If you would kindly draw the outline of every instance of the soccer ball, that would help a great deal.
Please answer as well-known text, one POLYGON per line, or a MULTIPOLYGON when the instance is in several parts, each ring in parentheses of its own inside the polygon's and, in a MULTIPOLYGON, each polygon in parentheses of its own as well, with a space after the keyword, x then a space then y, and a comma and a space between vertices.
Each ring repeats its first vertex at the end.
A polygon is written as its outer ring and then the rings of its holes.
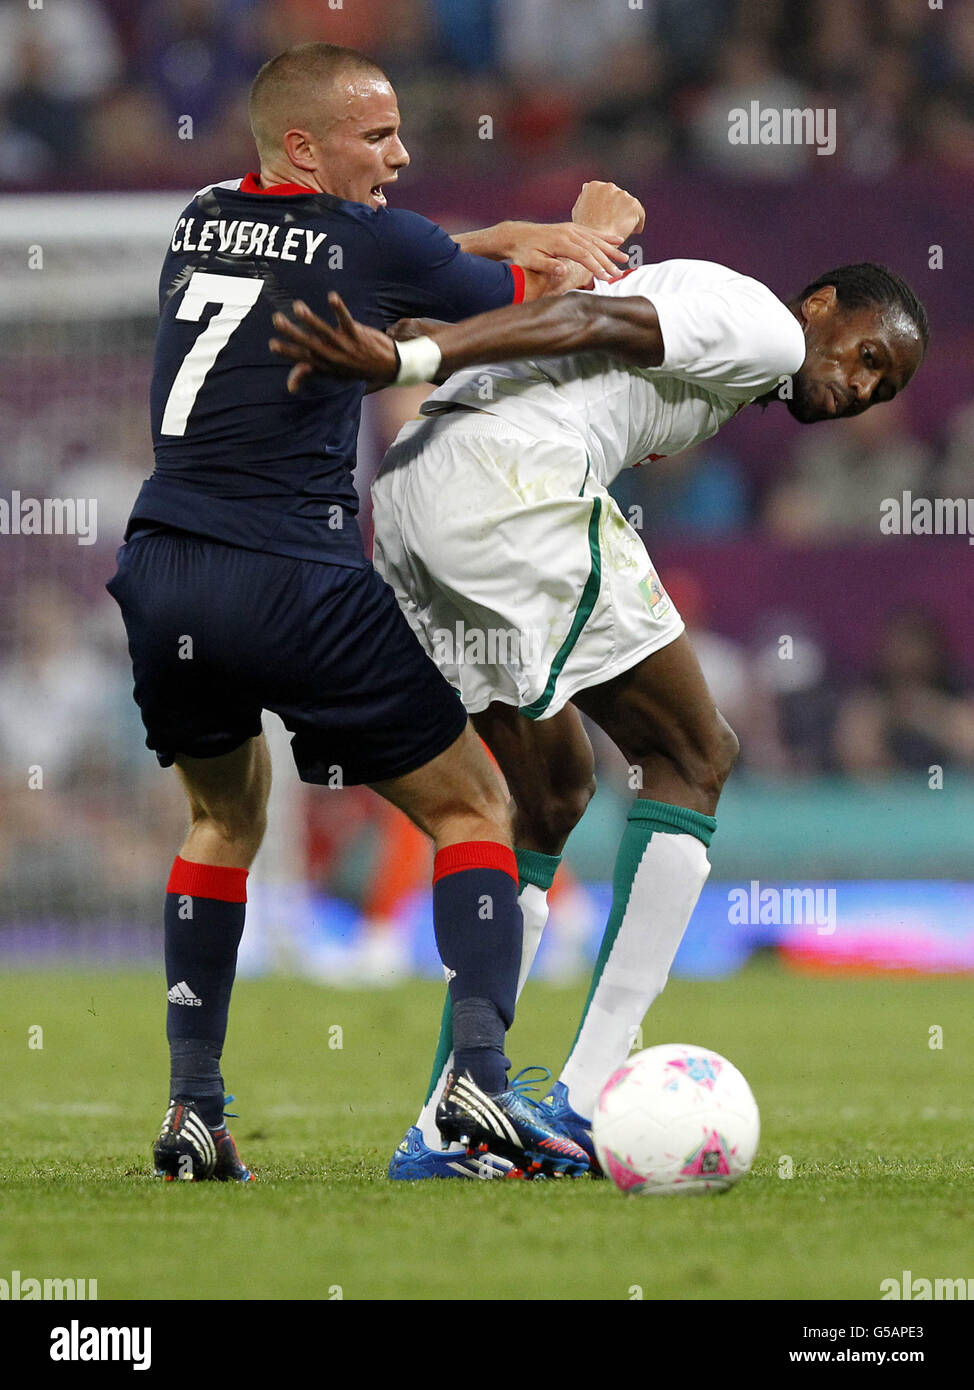
POLYGON ((707 1048, 678 1044, 655 1046, 630 1057, 607 1081, 596 1104, 592 1130, 597 1155, 603 1169, 622 1192, 654 1195, 726 1191, 749 1170, 758 1146, 760 1127, 758 1108, 745 1078, 728 1060, 707 1048))

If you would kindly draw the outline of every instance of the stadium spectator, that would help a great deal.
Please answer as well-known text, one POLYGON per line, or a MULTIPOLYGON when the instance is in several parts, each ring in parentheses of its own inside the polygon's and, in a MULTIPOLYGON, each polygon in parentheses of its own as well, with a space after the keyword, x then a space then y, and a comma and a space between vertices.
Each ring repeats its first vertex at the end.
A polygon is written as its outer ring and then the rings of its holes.
POLYGON ((639 531, 645 526, 647 545, 651 551, 653 539, 672 532, 693 536, 716 536, 738 532, 747 525, 751 511, 747 485, 734 453, 717 440, 708 442, 671 458, 656 460, 650 468, 628 471, 617 479, 612 490, 625 515, 633 517, 639 531))
POLYGON ((922 144, 923 151, 932 162, 945 168, 968 174, 974 169, 974 80, 969 79, 952 84, 934 97, 928 108, 922 144))
POLYGON ((831 741, 841 689, 828 654, 827 641, 819 638, 809 621, 796 611, 768 612, 762 620, 754 643, 753 666, 756 689, 771 699, 772 719, 762 724, 763 737, 753 760, 759 764, 760 770, 793 777, 811 777, 831 770, 831 741))
POLYGON ((493 70, 497 62, 497 0, 432 0, 431 7, 437 41, 444 59, 454 67, 465 74, 480 74, 493 70))
POLYGON ((585 106, 581 122, 580 136, 590 157, 606 162, 621 175, 627 170, 633 180, 646 179, 651 168, 664 162, 672 151, 675 137, 671 90, 666 69, 667 58, 661 47, 646 43, 631 41, 608 49, 599 69, 597 89, 585 106))
POLYGON ((882 411, 873 411, 836 423, 825 437, 799 439, 794 446, 794 472, 774 490, 767 505, 765 521, 772 534, 789 541, 827 541, 853 536, 878 539, 882 499, 899 496, 904 490, 922 492, 928 479, 933 457, 929 448, 910 434, 903 404, 895 399, 882 411))
POLYGON ((784 74, 776 67, 770 44, 761 34, 733 38, 722 51, 720 65, 714 85, 705 91, 689 122, 690 152, 700 166, 733 176, 764 179, 787 178, 799 174, 815 151, 806 144, 764 144, 753 142, 757 132, 751 131, 752 143, 730 143, 730 112, 741 109, 750 115, 754 101, 761 110, 803 109, 810 104, 810 94, 804 83, 784 74))
MULTIPOLYGON (((886 171, 893 197, 901 198, 897 175, 923 159, 942 170, 974 168, 974 9, 957 5, 936 12, 913 0, 829 5, 813 0, 646 0, 635 42, 627 32, 600 49, 591 36, 620 23, 628 2, 563 6, 538 0, 536 13, 572 13, 573 33, 544 33, 531 14, 536 0, 350 0, 337 11, 324 0, 219 0, 204 5, 142 0, 50 0, 37 12, 23 0, 0 0, 0 184, 26 189, 195 187, 249 167, 250 134, 237 118, 245 86, 235 55, 256 44, 264 56, 295 39, 336 35, 390 61, 406 82, 407 136, 424 211, 448 225, 473 225, 501 183, 526 216, 551 213, 565 168, 584 161, 656 199, 642 245, 647 260, 676 254, 713 255, 760 275, 749 255, 756 214, 742 209, 701 230, 702 178, 686 171, 684 133, 724 72, 723 48, 761 26, 761 69, 848 111, 834 159, 810 159, 810 175, 852 169, 857 182, 886 171), (590 54, 561 85, 553 129, 535 88, 537 122, 516 125, 516 161, 505 118, 512 91, 501 64, 499 14, 521 8, 535 31, 532 52, 546 70, 572 44, 590 54), (178 56, 195 41, 220 67, 210 110, 222 130, 217 149, 177 138, 171 112, 181 113, 178 56), (476 123, 483 112, 495 115, 494 140, 480 140, 476 123), (684 185, 691 191, 692 217, 677 200, 684 185), (226 65, 219 45, 230 35, 226 65)), ((930 451, 902 422, 884 441, 859 434, 894 417, 895 407, 802 439, 793 479, 787 473, 792 445, 768 417, 727 426, 728 457, 708 446, 692 473, 668 475, 663 461, 621 480, 638 488, 624 499, 644 506, 649 548, 674 532, 775 533, 779 539, 879 541, 877 500, 903 486, 943 497, 974 498, 974 401, 949 418, 950 407, 965 396, 963 295, 946 297, 934 318, 938 370, 909 405, 922 440, 945 438, 943 458, 930 483, 930 451), (753 500, 773 476, 770 506, 755 518, 753 500)), ((100 536, 109 537, 148 466, 144 414, 148 348, 139 319, 96 319, 72 325, 51 308, 25 328, 4 290, 5 363, 0 494, 98 496, 100 536)), ((120 873, 96 871, 108 905, 141 873, 146 894, 131 919, 151 913, 155 889, 151 871, 182 824, 178 801, 160 819, 157 780, 140 756, 140 732, 112 744, 127 753, 126 768, 101 764, 99 785, 119 810, 109 836, 85 773, 73 771, 61 798, 63 820, 34 837, 37 853, 18 861, 25 903, 30 879, 51 881, 73 845, 79 882, 92 877, 92 856, 112 852, 120 873)), ((813 641, 796 618, 775 623, 758 653, 776 679, 776 738, 758 756, 755 737, 744 730, 745 763, 795 773, 829 768, 838 688, 829 662, 841 624, 813 641), (780 631, 795 634, 795 659, 782 663, 775 646, 780 631)), ((68 575, 82 596, 98 589, 110 565, 107 539, 90 548, 4 540, 0 546, 7 603, 0 690, 7 711, 30 687, 37 646, 26 630, 7 631, 18 608, 35 609, 34 578, 68 575)), ((65 751, 76 769, 93 765, 84 740, 132 716, 122 640, 113 648, 93 645, 98 676, 108 679, 100 728, 87 718, 65 751)), ((371 466, 425 390, 371 396, 357 473, 366 523, 371 466)), ((784 288, 789 256, 823 225, 840 229, 841 194, 828 193, 818 229, 782 211, 795 238, 776 265, 765 241, 760 253, 784 288)), ((944 179, 930 240, 947 241, 948 275, 929 274, 927 286, 963 273, 949 246, 949 207, 962 219, 964 186, 944 179)), ((52 800, 18 790, 0 806, 6 836, 27 835, 28 819, 53 815, 52 800)), ((66 632, 67 702, 80 670, 70 659, 92 630, 92 610, 75 595, 66 632)), ((334 889, 357 901, 352 852, 342 875, 340 845, 316 866, 334 889)), ((876 252, 891 263, 924 267, 926 247, 888 239, 876 252)), ((16 769, 25 738, 8 712, 5 766, 16 769)), ((861 223, 864 253, 883 228, 872 218, 861 223)), ((44 681, 29 724, 44 723, 44 681)), ((963 617, 953 623, 958 652, 965 650, 963 617)), ((351 793, 344 792, 342 830, 349 830, 351 793)))
POLYGON ((68 588, 50 580, 35 579, 17 598, 15 642, 16 662, 0 666, 0 762, 8 779, 26 785, 29 764, 40 767, 44 786, 70 786, 100 764, 103 755, 110 766, 113 732, 105 727, 105 702, 114 688, 127 698, 127 682, 122 671, 107 660, 85 634, 82 606, 68 588))
POLYGON ((531 4, 503 3, 497 8, 498 40, 503 70, 510 75, 545 78, 581 90, 590 86, 607 50, 626 43, 639 43, 649 31, 653 0, 648 0, 642 9, 634 10, 625 5, 592 5, 590 0, 532 0, 531 4))
POLYGON ((321 41, 357 49, 379 58, 383 48, 406 28, 414 28, 421 22, 424 6, 413 0, 371 0, 367 3, 348 3, 336 8, 321 0, 272 0, 266 7, 269 13, 265 23, 269 32, 266 37, 270 46, 283 48, 301 42, 321 41))
POLYGON ((955 412, 948 423, 944 453, 936 478, 936 495, 953 498, 974 498, 974 398, 968 403, 955 412))
POLYGON ((45 181, 53 176, 56 157, 52 148, 37 136, 11 122, 3 106, 0 106, 0 182, 24 187, 45 181))
POLYGON ((738 735, 741 745, 740 764, 745 770, 782 773, 788 770, 788 757, 781 740, 774 697, 777 693, 751 652, 743 644, 712 629, 708 624, 708 599, 705 585, 691 572, 677 569, 668 574, 667 585, 669 593, 684 619, 696 655, 716 705, 738 735))
POLYGON ((733 10, 724 0, 656 0, 656 33, 666 52, 667 66, 675 82, 693 81, 709 74, 715 65, 722 43, 727 36, 733 21, 733 10))
POLYGON ((859 177, 873 179, 886 175, 898 163, 911 136, 919 104, 918 80, 909 52, 902 45, 887 44, 871 53, 865 79, 852 92, 851 100, 845 104, 842 132, 846 166, 859 177))
MULTIPOLYGON (((1 0, 0 5, 0 97, 12 134, 40 144, 60 165, 67 165, 84 153, 84 122, 90 104, 107 91, 120 72, 121 58, 112 26, 96 0, 62 0, 46 9, 30 9, 18 0, 1 0)), ((8 157, 17 165, 16 146, 7 138, 8 157)))
POLYGON ((161 103, 166 119, 171 125, 188 116, 200 127, 217 122, 250 80, 254 68, 262 59, 254 20, 255 0, 165 0, 152 7, 143 23, 139 66, 147 86, 161 103))
POLYGON ((448 169, 485 161, 476 121, 486 112, 496 122, 489 154, 507 153, 529 169, 592 156, 619 161, 617 177, 667 161, 684 168, 688 156, 731 177, 783 179, 809 166, 808 145, 732 145, 728 142, 728 112, 736 106, 836 108, 839 127, 835 153, 821 173, 847 170, 867 179, 923 159, 964 171, 974 163, 974 13, 968 5, 935 12, 910 0, 761 0, 645 0, 641 7, 576 0, 368 0, 334 7, 323 0, 171 0, 133 5, 121 0, 63 0, 38 12, 15 0, 0 0, 0 105, 11 128, 0 135, 0 181, 17 186, 111 179, 117 184, 185 186, 209 165, 200 144, 219 127, 225 154, 235 130, 246 131, 241 114, 248 73, 263 56, 294 42, 318 39, 354 46, 393 66, 411 113, 409 134, 417 153, 448 169), (192 142, 176 133, 175 119, 189 115, 197 125, 192 142))
POLYGON ((844 701, 838 713, 834 742, 836 762, 848 775, 873 777, 899 771, 929 772, 933 768, 974 768, 974 696, 951 656, 939 622, 929 609, 919 608, 909 612, 896 612, 887 621, 871 673, 844 701))

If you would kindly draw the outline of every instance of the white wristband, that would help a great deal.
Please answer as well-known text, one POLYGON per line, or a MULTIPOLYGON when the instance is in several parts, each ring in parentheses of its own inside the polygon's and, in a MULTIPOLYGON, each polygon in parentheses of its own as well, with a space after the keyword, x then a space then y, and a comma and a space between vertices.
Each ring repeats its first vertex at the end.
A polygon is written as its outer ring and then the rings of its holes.
POLYGON ((399 370, 392 384, 401 386, 412 385, 430 381, 434 378, 440 365, 442 356, 441 351, 434 340, 427 336, 423 336, 404 342, 394 342, 399 360, 399 370))

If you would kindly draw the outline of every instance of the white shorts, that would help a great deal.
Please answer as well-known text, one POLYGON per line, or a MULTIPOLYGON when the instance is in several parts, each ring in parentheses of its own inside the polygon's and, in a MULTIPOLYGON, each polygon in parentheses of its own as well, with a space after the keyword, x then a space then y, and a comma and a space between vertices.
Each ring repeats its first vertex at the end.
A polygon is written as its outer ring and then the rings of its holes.
POLYGON ((680 635, 685 626, 659 580, 643 544, 603 485, 592 474, 582 442, 571 438, 541 439, 502 418, 464 408, 407 423, 387 454, 373 488, 376 568, 394 590, 407 619, 470 713, 482 712, 493 700, 515 706, 528 718, 552 717, 579 691, 610 680, 680 635))

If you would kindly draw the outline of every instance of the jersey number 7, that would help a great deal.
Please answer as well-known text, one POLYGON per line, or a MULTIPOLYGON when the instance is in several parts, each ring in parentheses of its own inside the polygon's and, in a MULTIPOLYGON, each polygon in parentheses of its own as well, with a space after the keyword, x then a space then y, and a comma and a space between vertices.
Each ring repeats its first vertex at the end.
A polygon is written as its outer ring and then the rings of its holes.
POLYGON ((162 435, 184 436, 188 418, 204 380, 222 349, 256 302, 263 287, 263 281, 258 278, 193 271, 176 315, 177 319, 198 322, 207 304, 217 303, 220 308, 187 353, 175 376, 167 401, 161 425, 162 435))

